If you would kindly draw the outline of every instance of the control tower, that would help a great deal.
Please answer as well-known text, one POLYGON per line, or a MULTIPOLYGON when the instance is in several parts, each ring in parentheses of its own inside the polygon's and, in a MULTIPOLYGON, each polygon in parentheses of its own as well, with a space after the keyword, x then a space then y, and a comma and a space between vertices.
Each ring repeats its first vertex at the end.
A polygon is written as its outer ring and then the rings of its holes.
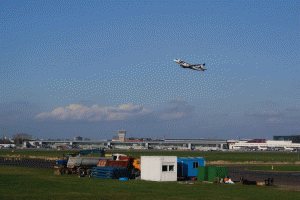
POLYGON ((120 130, 119 132, 118 130, 119 141, 124 142, 125 138, 126 132, 125 130, 120 130))

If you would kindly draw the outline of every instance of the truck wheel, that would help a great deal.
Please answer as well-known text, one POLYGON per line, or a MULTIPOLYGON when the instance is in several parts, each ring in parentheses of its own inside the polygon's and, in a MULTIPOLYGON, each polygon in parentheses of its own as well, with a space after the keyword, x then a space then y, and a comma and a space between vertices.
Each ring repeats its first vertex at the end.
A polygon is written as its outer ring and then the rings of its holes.
POLYGON ((78 171, 79 170, 75 170, 74 167, 71 171, 72 174, 76 174, 78 171))
POLYGON ((77 170, 78 172, 78 177, 80 177, 84 172, 84 170, 82 169, 77 170))
POLYGON ((134 167, 131 171, 131 174, 136 174, 136 171, 134 167))
POLYGON ((91 169, 87 169, 86 172, 86 173, 89 177, 91 174, 91 169))

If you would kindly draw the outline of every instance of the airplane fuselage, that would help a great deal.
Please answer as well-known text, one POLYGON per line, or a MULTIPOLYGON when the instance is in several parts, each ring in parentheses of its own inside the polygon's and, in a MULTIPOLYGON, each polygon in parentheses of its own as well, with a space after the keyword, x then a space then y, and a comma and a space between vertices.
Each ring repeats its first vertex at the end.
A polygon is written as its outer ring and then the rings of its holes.
POLYGON ((183 61, 179 59, 174 59, 175 62, 181 65, 179 66, 182 68, 188 68, 199 71, 204 71, 207 69, 204 69, 205 63, 203 64, 198 64, 192 65, 183 61))

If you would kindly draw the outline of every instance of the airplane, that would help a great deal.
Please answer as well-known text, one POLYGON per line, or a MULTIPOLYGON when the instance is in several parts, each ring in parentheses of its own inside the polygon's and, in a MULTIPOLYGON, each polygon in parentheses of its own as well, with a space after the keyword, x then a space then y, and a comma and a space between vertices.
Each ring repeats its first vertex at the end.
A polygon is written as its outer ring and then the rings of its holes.
POLYGON ((182 68, 189 68, 194 70, 203 71, 207 70, 208 69, 204 69, 205 65, 205 63, 203 64, 198 64, 192 65, 183 61, 179 59, 174 59, 175 62, 181 65, 179 66, 182 68))
POLYGON ((292 148, 284 146, 284 150, 287 151, 291 151, 295 149, 293 148, 292 148))

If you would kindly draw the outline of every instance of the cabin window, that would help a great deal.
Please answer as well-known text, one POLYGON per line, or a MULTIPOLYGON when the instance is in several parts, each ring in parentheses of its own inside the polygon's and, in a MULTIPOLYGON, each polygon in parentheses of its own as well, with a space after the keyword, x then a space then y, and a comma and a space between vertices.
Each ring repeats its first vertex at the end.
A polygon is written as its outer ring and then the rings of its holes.
POLYGON ((198 164, 199 166, 198 162, 193 162, 193 168, 198 168, 198 164))
POLYGON ((163 165, 162 168, 163 173, 164 171, 168 171, 168 166, 167 165, 163 165))
POLYGON ((174 171, 174 165, 169 165, 169 171, 174 171))

